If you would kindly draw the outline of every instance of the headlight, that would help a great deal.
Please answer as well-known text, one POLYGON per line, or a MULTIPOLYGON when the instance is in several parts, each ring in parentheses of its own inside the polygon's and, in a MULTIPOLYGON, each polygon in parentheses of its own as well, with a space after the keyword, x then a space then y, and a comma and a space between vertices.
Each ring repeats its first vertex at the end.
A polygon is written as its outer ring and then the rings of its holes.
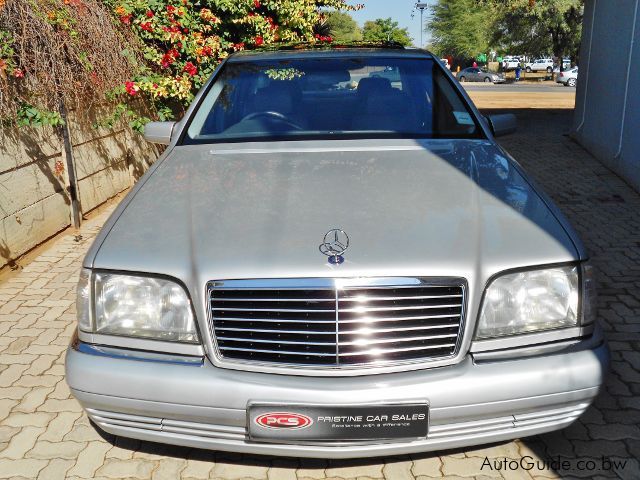
POLYGON ((485 293, 475 339, 480 339, 575 326, 579 323, 579 306, 580 284, 578 266, 567 266, 545 269, 512 273, 501 276, 492 281, 485 293))
MULTIPOLYGON (((86 307, 89 302, 86 298, 91 296, 88 287, 79 288, 78 304, 80 330, 101 334, 136 337, 175 342, 198 343, 197 331, 189 299, 184 289, 173 281, 157 278, 106 273, 94 273, 93 278, 94 318, 90 320, 91 309, 86 307)), ((84 280, 84 270, 80 282, 90 286, 91 282, 84 280)))

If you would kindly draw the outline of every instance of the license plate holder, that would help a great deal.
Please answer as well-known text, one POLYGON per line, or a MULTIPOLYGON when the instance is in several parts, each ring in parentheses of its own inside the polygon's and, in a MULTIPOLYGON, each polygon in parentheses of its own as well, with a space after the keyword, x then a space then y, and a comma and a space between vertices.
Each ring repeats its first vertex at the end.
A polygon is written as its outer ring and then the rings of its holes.
POLYGON ((426 438, 428 432, 429 414, 428 402, 412 403, 348 405, 313 405, 261 403, 257 402, 247 405, 247 422, 249 439, 257 441, 278 442, 300 441, 304 442, 327 441, 367 441, 413 439, 426 438))

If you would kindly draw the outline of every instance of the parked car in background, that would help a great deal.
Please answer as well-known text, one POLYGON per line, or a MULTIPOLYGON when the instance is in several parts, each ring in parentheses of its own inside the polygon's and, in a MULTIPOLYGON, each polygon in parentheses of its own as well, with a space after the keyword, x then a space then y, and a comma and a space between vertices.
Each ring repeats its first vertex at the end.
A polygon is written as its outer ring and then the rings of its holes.
POLYGON ((562 72, 558 72, 556 79, 556 82, 565 85, 563 86, 575 87, 577 84, 578 70, 577 66, 573 68, 562 72))
POLYGON ((540 58, 525 64, 525 68, 526 72, 530 72, 535 71, 533 72, 545 71, 551 73, 554 67, 554 63, 552 58, 540 58))
POLYGON ((489 72, 478 67, 469 67, 464 69, 457 73, 457 77, 460 82, 473 82, 498 83, 504 83, 506 80, 503 74, 489 72))
MULTIPOLYGON (((562 69, 564 71, 568 70, 572 68, 571 61, 570 59, 564 57, 563 62, 562 69)), ((560 66, 556 65, 553 70, 553 73, 558 73, 561 71, 560 66)))
POLYGON ((519 57, 511 56, 506 56, 504 57, 503 58, 502 65, 504 70, 513 70, 520 64, 521 60, 519 57))

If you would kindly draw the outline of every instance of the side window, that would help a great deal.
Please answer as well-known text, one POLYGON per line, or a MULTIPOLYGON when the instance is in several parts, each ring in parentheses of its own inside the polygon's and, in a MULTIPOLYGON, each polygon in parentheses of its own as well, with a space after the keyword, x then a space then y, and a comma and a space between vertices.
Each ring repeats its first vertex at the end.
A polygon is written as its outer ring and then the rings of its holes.
POLYGON ((441 136, 458 135, 473 135, 477 133, 477 126, 470 112, 464 103, 449 86, 448 81, 445 77, 439 70, 434 68, 433 73, 433 80, 436 94, 433 115, 433 124, 432 128, 434 133, 441 136))

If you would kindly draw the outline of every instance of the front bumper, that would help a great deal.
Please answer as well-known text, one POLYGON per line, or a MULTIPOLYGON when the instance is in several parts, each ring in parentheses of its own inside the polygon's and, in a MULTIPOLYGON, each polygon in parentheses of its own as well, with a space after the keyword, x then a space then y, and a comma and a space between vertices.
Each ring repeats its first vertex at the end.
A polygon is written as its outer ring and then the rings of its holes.
POLYGON ((607 367, 609 355, 605 344, 591 339, 579 343, 566 351, 511 360, 475 362, 471 355, 455 366, 400 373, 352 377, 315 377, 256 373, 216 368, 207 361, 188 364, 135 360, 95 355, 79 351, 77 342, 68 349, 66 360, 66 378, 73 394, 100 428, 112 434, 144 440, 201 448, 256 454, 304 457, 343 458, 405 454, 460 447, 506 440, 560 429, 572 423, 589 405, 597 394, 607 367), (430 424, 427 438, 409 441, 365 442, 268 443, 251 441, 247 435, 246 405, 250 402, 274 402, 280 404, 308 404, 329 405, 344 404, 419 402, 427 399, 430 405, 430 424))

